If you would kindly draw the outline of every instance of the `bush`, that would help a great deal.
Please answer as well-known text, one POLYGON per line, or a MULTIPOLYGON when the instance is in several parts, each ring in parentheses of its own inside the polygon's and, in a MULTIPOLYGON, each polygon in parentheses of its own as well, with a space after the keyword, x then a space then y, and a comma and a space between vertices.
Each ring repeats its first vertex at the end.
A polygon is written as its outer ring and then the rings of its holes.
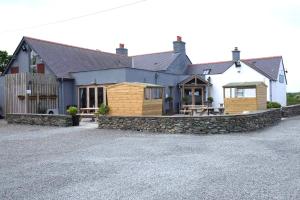
POLYGON ((166 102, 170 102, 173 101, 173 97, 170 96, 166 98, 165 99, 166 102))
POLYGON ((78 111, 77 107, 73 106, 70 106, 67 110, 68 114, 70 114, 72 116, 76 116, 76 115, 78 111))
POLYGON ((213 96, 212 98, 211 96, 207 98, 207 101, 211 103, 214 101, 213 96))
POLYGON ((183 96, 185 97, 182 97, 182 102, 185 104, 187 104, 189 100, 189 98, 187 96, 183 96))
POLYGON ((277 102, 270 102, 268 100, 267 104, 267 108, 269 109, 274 108, 281 108, 281 104, 277 102))
POLYGON ((109 113, 109 107, 103 103, 102 103, 99 108, 97 114, 105 115, 109 113))
POLYGON ((300 104, 300 93, 287 93, 287 104, 289 105, 293 105, 300 104))

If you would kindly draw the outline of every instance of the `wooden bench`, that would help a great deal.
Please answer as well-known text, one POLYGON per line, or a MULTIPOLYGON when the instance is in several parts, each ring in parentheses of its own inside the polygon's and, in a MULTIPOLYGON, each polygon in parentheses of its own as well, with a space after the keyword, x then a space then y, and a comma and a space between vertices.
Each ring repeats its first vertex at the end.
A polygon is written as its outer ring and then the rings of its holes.
POLYGON ((95 114, 98 110, 98 108, 81 108, 79 109, 80 113, 76 115, 82 116, 80 117, 84 118, 96 118, 96 115, 95 114))

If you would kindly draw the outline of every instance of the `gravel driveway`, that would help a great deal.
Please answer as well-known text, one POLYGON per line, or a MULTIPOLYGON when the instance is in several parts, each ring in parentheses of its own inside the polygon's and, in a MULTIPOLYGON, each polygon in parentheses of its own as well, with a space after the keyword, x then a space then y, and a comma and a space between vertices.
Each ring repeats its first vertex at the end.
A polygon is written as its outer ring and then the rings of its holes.
POLYGON ((209 135, 178 135, 158 134, 105 130, 96 130, 96 124, 85 124, 81 127, 61 128, 15 125, 8 125, 0 119, 0 199, 106 199, 160 199, 164 200, 193 199, 300 199, 300 116, 282 121, 279 125, 262 131, 243 134, 209 135))

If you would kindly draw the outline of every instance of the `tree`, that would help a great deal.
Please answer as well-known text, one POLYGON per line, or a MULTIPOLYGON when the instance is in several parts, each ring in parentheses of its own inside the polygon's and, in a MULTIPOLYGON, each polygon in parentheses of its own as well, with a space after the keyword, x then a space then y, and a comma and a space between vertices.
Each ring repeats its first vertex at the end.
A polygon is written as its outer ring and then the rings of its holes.
POLYGON ((9 62, 12 56, 11 55, 7 55, 9 54, 5 51, 1 51, 0 49, 0 72, 3 72, 4 71, 6 66, 9 62))

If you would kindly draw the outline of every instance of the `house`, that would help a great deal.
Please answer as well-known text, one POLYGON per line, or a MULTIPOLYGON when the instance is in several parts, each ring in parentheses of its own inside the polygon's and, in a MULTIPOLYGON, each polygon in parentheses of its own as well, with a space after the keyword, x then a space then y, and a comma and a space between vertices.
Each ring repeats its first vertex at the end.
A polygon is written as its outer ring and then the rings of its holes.
MULTIPOLYGON (((38 112, 27 109, 29 103, 40 106, 42 97, 47 110, 50 99, 58 98, 50 104, 58 109, 58 113, 65 113, 68 105, 76 105, 82 109, 96 108, 102 103, 108 104, 106 90, 111 85, 124 82, 134 82, 152 84, 163 86, 164 90, 163 98, 172 97, 172 104, 163 101, 163 111, 170 110, 169 106, 173 104, 173 110, 178 111, 181 105, 181 100, 184 95, 189 98, 189 104, 198 105, 204 104, 211 95, 214 99, 213 106, 217 107, 224 103, 223 92, 223 86, 230 82, 240 82, 247 81, 251 82, 260 81, 265 83, 268 88, 267 100, 278 102, 286 106, 286 76, 282 56, 251 59, 240 59, 240 51, 236 48, 232 53, 233 57, 230 61, 206 63, 202 64, 193 64, 186 54, 185 45, 181 37, 177 35, 177 40, 173 42, 173 50, 165 52, 154 53, 134 56, 128 56, 128 49, 121 43, 114 53, 110 53, 67 45, 33 38, 23 37, 15 51, 12 58, 5 71, 0 78, 0 107, 5 108, 13 102, 17 105, 24 100, 27 112, 38 112), (6 79, 13 79, 16 87, 20 87, 16 79, 11 77, 17 74, 30 74, 32 79, 41 81, 28 81, 21 89, 16 89, 14 93, 8 93, 6 79), (47 94, 42 93, 45 85, 41 80, 48 77, 57 81, 50 87, 54 88, 51 93, 46 88, 47 94), (33 86, 35 82, 40 86, 33 86), (19 100, 14 100, 17 95, 19 100), (19 94, 22 89, 22 95, 19 94)), ((11 110, 3 109, 9 112, 20 112, 10 105, 11 110)), ((243 97, 243 91, 236 91, 243 97)))

